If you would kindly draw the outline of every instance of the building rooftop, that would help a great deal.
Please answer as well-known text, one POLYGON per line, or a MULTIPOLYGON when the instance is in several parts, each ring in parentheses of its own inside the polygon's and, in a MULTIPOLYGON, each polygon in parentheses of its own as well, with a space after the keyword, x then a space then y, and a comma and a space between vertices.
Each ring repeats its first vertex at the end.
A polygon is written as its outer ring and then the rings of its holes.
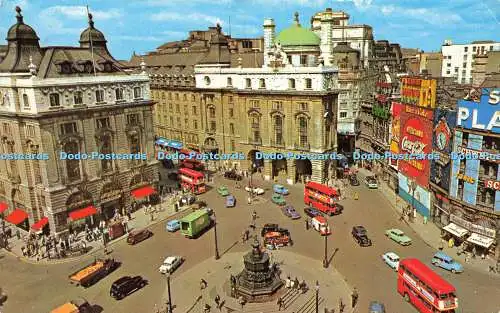
POLYGON ((311 30, 302 27, 299 22, 298 11, 295 14, 294 24, 287 28, 281 31, 276 38, 274 42, 281 44, 281 46, 319 46, 321 41, 318 35, 317 35, 311 30))

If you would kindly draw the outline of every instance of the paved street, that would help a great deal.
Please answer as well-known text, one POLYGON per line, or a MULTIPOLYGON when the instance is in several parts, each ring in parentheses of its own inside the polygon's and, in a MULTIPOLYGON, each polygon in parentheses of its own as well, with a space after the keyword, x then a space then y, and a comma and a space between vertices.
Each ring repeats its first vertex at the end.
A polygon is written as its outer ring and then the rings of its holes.
MULTIPOLYGON (((173 276, 173 282, 186 271, 214 255, 214 235, 212 230, 195 240, 184 239, 179 233, 171 234, 164 231, 164 222, 152 227, 155 236, 135 246, 128 246, 124 240, 112 246, 112 256, 123 262, 122 267, 95 285, 87 289, 70 285, 66 276, 95 258, 90 255, 77 262, 54 265, 33 265, 22 262, 0 251, 0 281, 9 298, 5 304, 3 313, 32 312, 36 313, 45 312, 77 296, 83 296, 93 304, 101 305, 103 312, 153 312, 154 304, 161 305, 161 299, 165 291, 165 278, 156 270, 166 255, 181 254, 187 260, 173 276), (116 301, 109 297, 109 287, 113 281, 123 275, 141 275, 149 280, 149 285, 121 301, 116 301)), ((334 233, 329 239, 330 258, 337 248, 331 264, 345 277, 350 287, 357 287, 360 295, 357 312, 365 312, 369 301, 376 299, 386 303, 388 312, 407 313, 416 311, 396 293, 396 274, 382 263, 380 255, 388 251, 393 251, 403 257, 415 256, 428 263, 435 250, 427 245, 405 224, 397 221, 399 217, 386 200, 378 191, 359 186, 355 187, 360 196, 360 200, 343 200, 346 209, 342 215, 329 218, 334 233), (393 227, 401 228, 414 240, 411 247, 402 247, 384 237, 384 230, 393 227), (361 224, 366 227, 374 245, 368 248, 359 248, 350 235, 351 226, 361 224)), ((216 185, 223 181, 235 195, 238 201, 236 208, 225 208, 223 199, 213 190, 202 196, 215 211, 218 219, 219 248, 222 255, 220 262, 224 262, 224 254, 248 251, 248 245, 237 243, 243 230, 250 223, 252 210, 256 210, 259 216, 258 223, 276 222, 290 229, 295 245, 285 249, 315 260, 303 266, 321 269, 324 249, 323 240, 314 230, 305 231, 304 219, 293 221, 286 219, 277 207, 269 201, 250 206, 246 205, 246 194, 243 189, 235 190, 233 182, 216 177, 216 185)), ((471 270, 467 266, 464 274, 455 275, 436 268, 438 273, 454 284, 458 291, 462 313, 496 313, 500 308, 494 300, 500 295, 500 274, 496 279, 484 273, 471 270)), ((303 204, 302 187, 294 186, 286 199, 302 212, 303 204)), ((264 199, 271 197, 270 183, 265 183, 266 191, 264 199)), ((181 297, 175 283, 171 287, 176 296, 181 297)), ((254 185, 260 180, 254 178, 254 185)), ((339 295, 333 295, 335 301, 339 295)))

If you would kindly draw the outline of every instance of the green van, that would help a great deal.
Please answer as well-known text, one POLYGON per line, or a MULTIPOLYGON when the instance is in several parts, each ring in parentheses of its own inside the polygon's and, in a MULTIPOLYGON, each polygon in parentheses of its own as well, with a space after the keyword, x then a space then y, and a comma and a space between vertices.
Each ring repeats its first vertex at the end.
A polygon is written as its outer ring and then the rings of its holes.
POLYGON ((179 220, 180 224, 180 232, 186 237, 190 238, 194 238, 198 236, 201 232, 210 226, 211 222, 208 212, 204 209, 200 209, 190 214, 179 220))

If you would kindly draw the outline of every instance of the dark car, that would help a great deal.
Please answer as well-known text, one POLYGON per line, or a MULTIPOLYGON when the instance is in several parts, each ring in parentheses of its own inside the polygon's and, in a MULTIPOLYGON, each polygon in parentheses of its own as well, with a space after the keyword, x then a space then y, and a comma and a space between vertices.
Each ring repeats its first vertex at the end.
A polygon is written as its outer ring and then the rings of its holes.
POLYGON ((360 184, 358 178, 357 180, 357 176, 353 175, 351 175, 349 181, 350 179, 350 184, 353 186, 359 186, 360 184))
POLYGON ((344 209, 344 206, 338 203, 334 203, 335 208, 333 212, 331 211, 332 213, 328 215, 338 215, 342 213, 344 209))
POLYGON ((290 236, 290 234, 288 230, 284 228, 279 227, 279 225, 277 224, 265 224, 262 229, 261 232, 261 236, 265 237, 264 236, 265 234, 271 232, 278 232, 288 236, 290 236))
POLYGON ((224 176, 225 178, 233 180, 240 181, 242 180, 242 176, 236 173, 236 172, 232 170, 224 172, 224 176))
POLYGON ((367 237, 367 232, 364 226, 354 226, 352 230, 352 235, 359 245, 363 247, 371 246, 372 244, 371 240, 367 237))
POLYGON ((308 216, 312 218, 316 217, 317 216, 323 216, 322 212, 315 208, 311 207, 307 207, 305 208, 304 209, 304 213, 308 216))
POLYGON ((124 276, 117 280, 113 283, 110 289, 110 296, 118 300, 120 300, 124 298, 132 292, 140 289, 144 287, 148 282, 140 276, 131 277, 129 276, 124 276))

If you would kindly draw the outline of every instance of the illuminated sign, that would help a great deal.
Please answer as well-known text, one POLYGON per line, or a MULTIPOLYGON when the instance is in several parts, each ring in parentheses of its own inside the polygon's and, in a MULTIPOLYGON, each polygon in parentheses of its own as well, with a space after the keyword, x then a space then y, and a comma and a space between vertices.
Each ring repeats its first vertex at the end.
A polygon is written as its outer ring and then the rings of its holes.
POLYGON ((500 109, 498 105, 500 102, 500 88, 482 88, 480 97, 478 97, 477 91, 468 93, 472 95, 458 101, 458 107, 457 126, 462 126, 463 128, 470 129, 487 131, 491 131, 495 133, 500 133, 500 109))
POLYGON ((436 80, 432 79, 424 79, 418 78, 406 77, 402 78, 401 97, 402 102, 428 108, 435 108, 436 104, 436 80))
POLYGON ((487 179, 484 183, 485 187, 488 188, 496 190, 500 190, 500 181, 488 180, 487 179))
MULTIPOLYGON (((394 154, 399 154, 400 128, 400 116, 403 106, 403 104, 395 102, 392 102, 392 106, 391 110, 392 116, 391 131, 391 135, 390 152, 394 154)), ((398 164, 398 160, 391 158, 389 161, 391 166, 397 169, 398 164)))

